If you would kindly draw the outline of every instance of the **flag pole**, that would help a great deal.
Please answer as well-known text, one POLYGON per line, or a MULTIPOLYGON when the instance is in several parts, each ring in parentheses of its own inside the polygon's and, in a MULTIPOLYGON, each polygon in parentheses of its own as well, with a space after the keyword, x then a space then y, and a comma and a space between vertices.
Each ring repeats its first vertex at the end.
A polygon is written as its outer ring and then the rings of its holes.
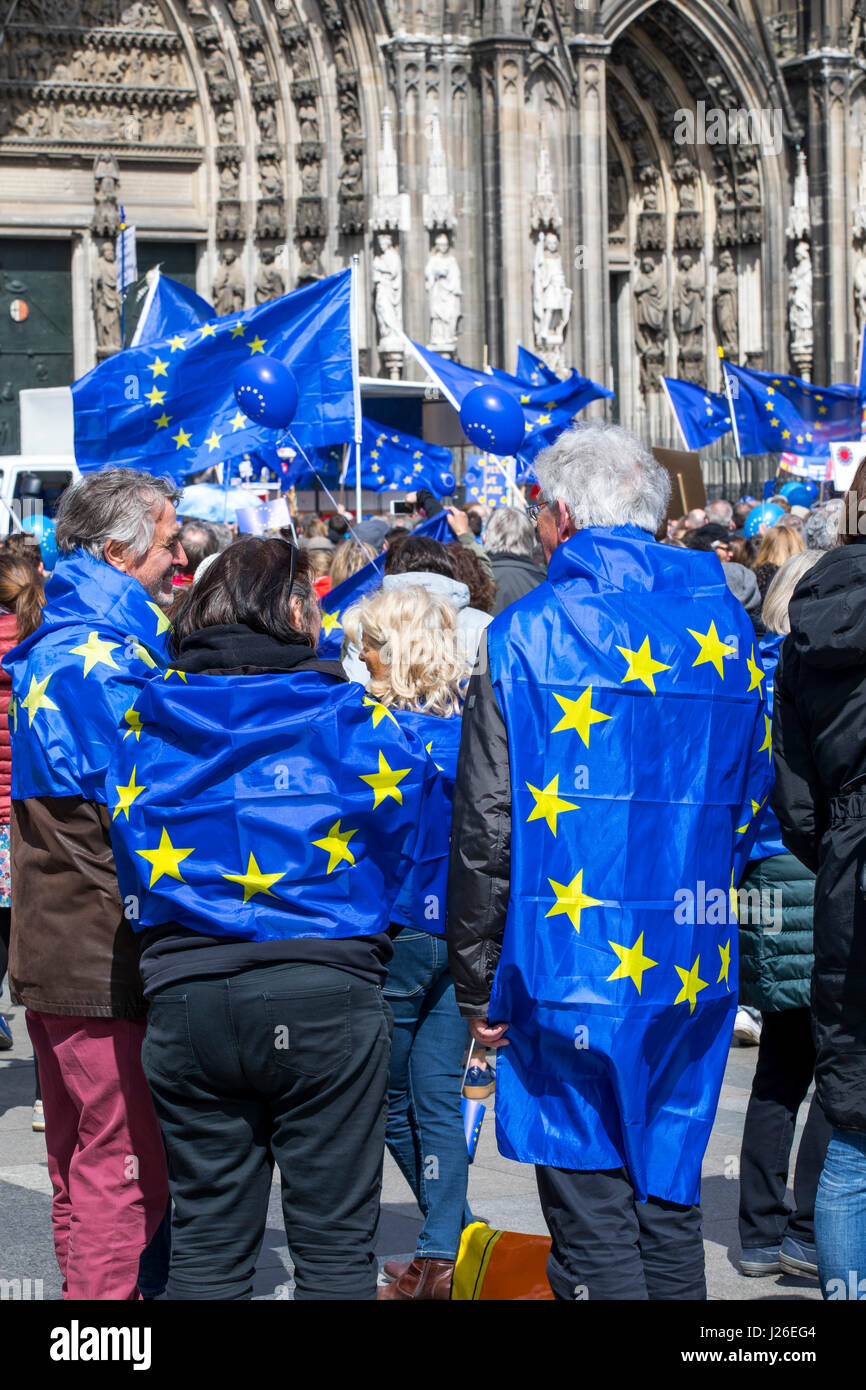
POLYGON ((125 238, 124 234, 125 224, 125 210, 122 204, 120 210, 120 287, 121 309, 121 348, 125 347, 125 238))
POLYGON ((353 365, 355 466, 356 523, 360 524, 362 517, 362 428, 359 347, 359 253, 354 253, 352 259, 351 304, 351 324, 353 365))
MULTIPOLYGON (((291 430, 287 430, 287 435, 292 441, 293 446, 301 456, 336 510, 339 514, 339 505, 330 490, 325 483, 322 477, 314 467, 298 440, 292 435, 291 430)), ((357 543, 363 545, 363 543, 357 535, 347 516, 347 526, 352 537, 357 543)), ((357 525, 360 519, 356 518, 357 525)))
POLYGON ((732 397, 726 361, 721 348, 719 350, 726 395, 728 402, 731 415, 732 430, 734 435, 735 445, 738 459, 742 460, 743 456, 740 443, 737 419, 732 397))

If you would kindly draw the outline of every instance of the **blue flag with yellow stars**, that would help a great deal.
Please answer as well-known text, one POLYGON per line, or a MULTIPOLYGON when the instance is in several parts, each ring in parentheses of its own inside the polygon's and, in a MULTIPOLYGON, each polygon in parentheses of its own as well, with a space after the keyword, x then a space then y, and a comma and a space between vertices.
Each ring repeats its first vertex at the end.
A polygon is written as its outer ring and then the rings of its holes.
MULTIPOLYGON (((414 865, 391 911, 391 921, 441 936, 445 930, 445 906, 447 899, 447 862, 427 859, 414 865)), ((459 715, 440 717, 426 712, 394 708, 386 711, 405 729, 410 730, 418 736, 440 773, 447 813, 447 832, 450 838, 451 814, 461 733, 461 719, 459 715)))
MULTIPOLYGON (((334 588, 321 602, 322 616, 322 627, 317 651, 320 657, 339 660, 344 636, 340 617, 347 609, 381 586, 386 556, 383 552, 334 588)), ((448 523, 447 514, 442 511, 420 523, 411 534, 426 536, 431 539, 447 543, 454 539, 454 535, 448 523)))
POLYGON ((118 725, 131 735, 138 726, 132 704, 148 677, 177 680, 166 664, 165 640, 172 627, 166 615, 136 580, 80 550, 60 557, 47 587, 42 623, 35 633, 7 654, 3 663, 12 676, 13 695, 8 718, 12 741, 12 798, 81 796, 92 801, 105 802, 105 772, 118 725))
POLYGON ((730 409, 725 393, 710 392, 703 387, 688 381, 660 376, 687 450, 697 450, 730 432, 732 428, 730 409))
POLYGON ((290 435, 304 447, 339 443, 354 437, 354 362, 350 317, 351 271, 347 270, 246 312, 223 316, 162 340, 128 348, 104 360, 72 386, 76 459, 82 471, 125 466, 182 479, 191 473, 275 443, 280 432, 255 425, 237 406, 233 383, 237 369, 260 353, 283 361, 296 375, 300 396, 290 435))
POLYGON ((182 674, 183 681, 149 681, 136 702, 138 724, 133 737, 118 736, 105 782, 121 894, 139 899, 136 931, 173 922, 205 934, 261 941, 295 938, 340 938, 372 935, 385 929, 399 888, 416 862, 445 864, 448 852, 447 816, 439 774, 419 739, 384 716, 359 687, 316 670, 260 676, 182 674))
POLYGON ((467 503, 476 502, 494 508, 508 504, 508 479, 500 460, 486 454, 480 455, 467 455, 463 481, 465 489, 467 503))
POLYGON ((789 452, 808 458, 829 459, 831 442, 861 438, 863 404, 857 387, 850 385, 818 386, 795 377, 744 368, 723 360, 723 369, 727 374, 736 427, 735 434, 740 455, 789 452))
MULTIPOLYGON (((446 490, 442 475, 452 470, 453 458, 450 450, 427 442, 365 417, 362 423, 362 465, 361 480, 364 487, 375 491, 427 489, 439 498, 449 495, 453 489, 446 490)), ((354 480, 354 457, 351 451, 348 460, 347 475, 350 480, 354 480)))
POLYGON ((638 1200, 653 1196, 690 1206, 699 1200, 701 1164, 718 1103, 737 1004, 738 933, 734 895, 756 828, 752 806, 764 802, 771 780, 770 729, 753 629, 742 607, 730 593, 715 555, 659 545, 648 532, 627 528, 581 530, 553 553, 546 583, 508 609, 487 629, 491 680, 508 731, 512 808, 510 897, 503 947, 489 1005, 490 1020, 508 1022, 510 1046, 498 1054, 496 1118, 500 1152, 520 1161, 581 1170, 627 1168, 638 1200))
MULTIPOLYGON (((757 822, 757 829, 750 856, 754 861, 787 852, 781 836, 781 828, 771 805, 771 789, 764 802, 751 808, 757 822)), ((767 632, 759 641, 760 660, 765 678, 764 686, 769 717, 772 723, 774 699, 774 681, 784 635, 767 632)))
POLYGON ((131 343, 131 347, 153 342, 191 331, 216 317, 214 308, 188 287, 163 274, 157 265, 152 275, 131 343))
POLYGON ((515 377, 533 386, 541 386, 545 384, 557 384, 560 379, 555 371, 544 362, 541 358, 518 343, 515 377))

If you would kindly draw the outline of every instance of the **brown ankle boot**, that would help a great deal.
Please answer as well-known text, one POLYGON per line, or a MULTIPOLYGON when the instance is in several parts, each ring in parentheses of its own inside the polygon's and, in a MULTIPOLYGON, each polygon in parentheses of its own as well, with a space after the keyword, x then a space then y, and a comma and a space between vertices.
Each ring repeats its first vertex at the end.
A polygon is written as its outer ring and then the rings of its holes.
POLYGON ((404 1272, 389 1285, 378 1287, 377 1300, 398 1300, 403 1301, 426 1300, 449 1300, 454 1266, 453 1260, 415 1258, 404 1272))

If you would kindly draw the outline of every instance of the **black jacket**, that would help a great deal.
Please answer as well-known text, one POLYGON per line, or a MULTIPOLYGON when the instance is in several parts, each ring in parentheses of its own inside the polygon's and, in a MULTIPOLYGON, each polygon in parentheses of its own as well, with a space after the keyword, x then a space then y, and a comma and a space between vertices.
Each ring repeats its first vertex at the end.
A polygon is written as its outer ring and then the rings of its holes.
POLYGON ((814 966, 811 995, 817 1056, 816 1083, 819 1100, 830 1122, 839 1128, 866 1131, 866 905, 859 889, 860 873, 866 859, 866 545, 858 543, 830 550, 798 584, 790 603, 791 634, 783 645, 775 682, 773 736, 776 784, 772 800, 786 846, 816 874, 814 905, 814 966))
POLYGON ((489 559, 497 586, 495 602, 492 611, 494 618, 508 606, 536 588, 546 580, 546 571, 527 557, 506 552, 490 552, 489 559))
POLYGON ((449 962, 460 1013, 465 1017, 486 1018, 488 1000, 500 956, 509 899, 511 816, 510 770, 506 727, 493 690, 486 657, 486 638, 483 634, 477 666, 469 685, 464 707, 453 811, 448 892, 447 935, 449 962))

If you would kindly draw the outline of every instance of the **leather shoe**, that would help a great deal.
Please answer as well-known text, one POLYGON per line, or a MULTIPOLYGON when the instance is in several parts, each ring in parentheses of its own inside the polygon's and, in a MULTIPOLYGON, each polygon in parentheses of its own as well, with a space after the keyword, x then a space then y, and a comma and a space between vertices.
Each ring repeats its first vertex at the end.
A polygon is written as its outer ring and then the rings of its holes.
POLYGON ((386 1262, 383 1266, 383 1273, 392 1281, 399 1278, 409 1270, 411 1261, 400 1261, 392 1260, 386 1262))
POLYGON ((397 1300, 406 1301, 450 1300, 454 1261, 435 1259, 414 1258, 404 1271, 390 1284, 378 1287, 377 1301, 397 1300))

